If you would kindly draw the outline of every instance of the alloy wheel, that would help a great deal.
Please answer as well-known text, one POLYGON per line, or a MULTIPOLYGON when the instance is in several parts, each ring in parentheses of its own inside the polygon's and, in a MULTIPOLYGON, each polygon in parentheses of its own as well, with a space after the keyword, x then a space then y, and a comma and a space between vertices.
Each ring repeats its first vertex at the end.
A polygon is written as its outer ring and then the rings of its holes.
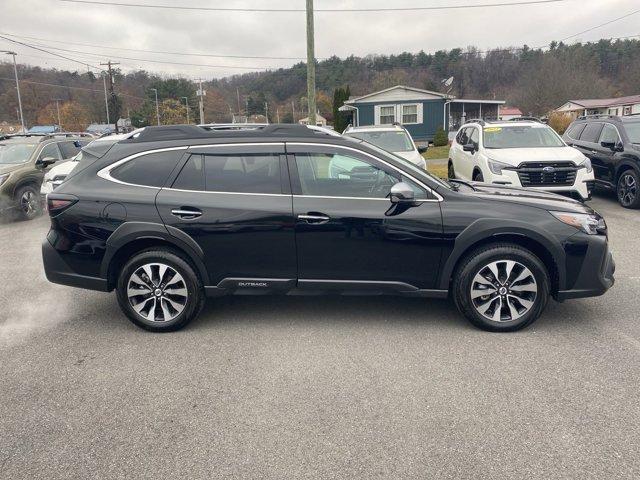
POLYGON ((475 276, 471 284, 470 291, 473 307, 484 317, 495 322, 507 322, 519 319, 531 310, 535 302, 538 290, 538 286, 532 271, 521 263, 513 260, 496 260, 481 268, 475 276))
POLYGON ((168 265, 160 263, 148 263, 137 268, 131 275, 127 284, 127 295, 131 306, 140 316, 149 321, 156 322, 167 322, 172 320, 182 313, 186 306, 188 298, 188 293, 185 281, 181 274, 168 265))
POLYGON ((628 173, 622 175, 618 183, 618 197, 620 202, 623 206, 627 206, 632 205, 635 201, 637 194, 637 185, 635 177, 628 173))
POLYGON ((20 199, 20 208, 26 215, 30 216, 36 213, 38 205, 37 206, 38 199, 35 193, 31 190, 26 190, 22 195, 20 199))

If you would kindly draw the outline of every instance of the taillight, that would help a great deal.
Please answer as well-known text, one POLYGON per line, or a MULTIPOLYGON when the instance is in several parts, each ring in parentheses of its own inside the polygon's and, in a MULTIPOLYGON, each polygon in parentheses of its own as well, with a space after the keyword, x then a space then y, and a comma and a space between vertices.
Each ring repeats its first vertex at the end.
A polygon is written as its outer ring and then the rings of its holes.
POLYGON ((62 194, 49 194, 47 197, 47 206, 50 216, 56 215, 62 212, 67 209, 78 201, 78 198, 72 195, 62 194))

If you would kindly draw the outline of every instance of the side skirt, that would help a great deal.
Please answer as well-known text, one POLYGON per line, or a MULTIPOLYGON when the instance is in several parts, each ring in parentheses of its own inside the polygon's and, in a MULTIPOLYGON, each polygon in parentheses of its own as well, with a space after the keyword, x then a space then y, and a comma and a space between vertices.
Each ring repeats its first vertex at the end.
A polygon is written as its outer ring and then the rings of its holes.
POLYGON ((215 297, 230 295, 346 295, 352 296, 381 295, 393 295, 428 298, 448 298, 448 290, 432 289, 420 289, 412 285, 401 282, 377 281, 329 280, 254 278, 225 278, 215 286, 205 286, 206 296, 215 297))

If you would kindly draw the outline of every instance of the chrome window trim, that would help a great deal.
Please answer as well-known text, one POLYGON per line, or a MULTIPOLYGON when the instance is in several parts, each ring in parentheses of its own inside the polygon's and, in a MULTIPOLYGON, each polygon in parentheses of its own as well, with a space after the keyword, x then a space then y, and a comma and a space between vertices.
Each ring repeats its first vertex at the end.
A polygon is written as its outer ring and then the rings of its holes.
POLYGON ((182 146, 178 147, 172 147, 149 150, 130 155, 98 171, 96 175, 106 180, 123 185, 154 189, 159 191, 162 187, 158 187, 135 184, 121 181, 111 176, 111 171, 121 165, 141 156, 167 151, 187 150, 189 146, 182 146))
MULTIPOLYGON (((326 143, 296 142, 287 142, 287 145, 309 146, 313 146, 338 148, 355 152, 372 158, 384 164, 409 178, 419 185, 426 189, 430 194, 434 195, 435 199, 416 199, 416 201, 431 202, 443 202, 443 197, 430 187, 426 185, 421 181, 412 176, 412 175, 401 169, 392 165, 384 160, 367 152, 350 147, 326 143)), ((323 198, 357 198, 355 197, 326 197, 320 196, 323 198)), ((378 199, 382 201, 387 199, 378 199)))
POLYGON ((238 195, 268 196, 281 197, 291 197, 291 194, 285 194, 261 193, 239 192, 210 191, 202 190, 198 190, 180 189, 168 187, 163 187, 162 190, 182 192, 189 193, 212 194, 238 195))

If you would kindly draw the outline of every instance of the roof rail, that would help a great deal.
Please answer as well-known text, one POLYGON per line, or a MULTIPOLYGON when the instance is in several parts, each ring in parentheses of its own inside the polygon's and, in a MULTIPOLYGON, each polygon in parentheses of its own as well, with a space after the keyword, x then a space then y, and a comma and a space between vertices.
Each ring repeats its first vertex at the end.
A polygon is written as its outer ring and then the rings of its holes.
POLYGON ((95 136, 88 132, 53 132, 55 133, 46 134, 44 135, 48 138, 61 137, 80 137, 95 138, 93 137, 95 136))
POLYGON ((473 118, 465 121, 464 124, 473 123, 478 123, 482 126, 484 126, 486 124, 485 120, 478 118, 473 118))
POLYGON ((528 121, 540 123, 543 123, 541 119, 537 117, 531 116, 518 116, 520 117, 515 117, 508 120, 506 120, 512 122, 521 121, 528 121))
POLYGON ((576 119, 579 120, 591 119, 602 118, 606 118, 615 119, 619 120, 621 118, 617 115, 605 114, 589 114, 587 115, 582 115, 577 117, 576 119))
POLYGON ((332 134, 318 128, 312 128, 305 125, 295 124, 265 124, 252 128, 227 129, 229 128, 217 129, 210 126, 183 125, 155 126, 146 127, 133 141, 142 142, 169 140, 181 140, 202 138, 256 136, 291 136, 308 137, 320 134, 327 135, 332 134))

